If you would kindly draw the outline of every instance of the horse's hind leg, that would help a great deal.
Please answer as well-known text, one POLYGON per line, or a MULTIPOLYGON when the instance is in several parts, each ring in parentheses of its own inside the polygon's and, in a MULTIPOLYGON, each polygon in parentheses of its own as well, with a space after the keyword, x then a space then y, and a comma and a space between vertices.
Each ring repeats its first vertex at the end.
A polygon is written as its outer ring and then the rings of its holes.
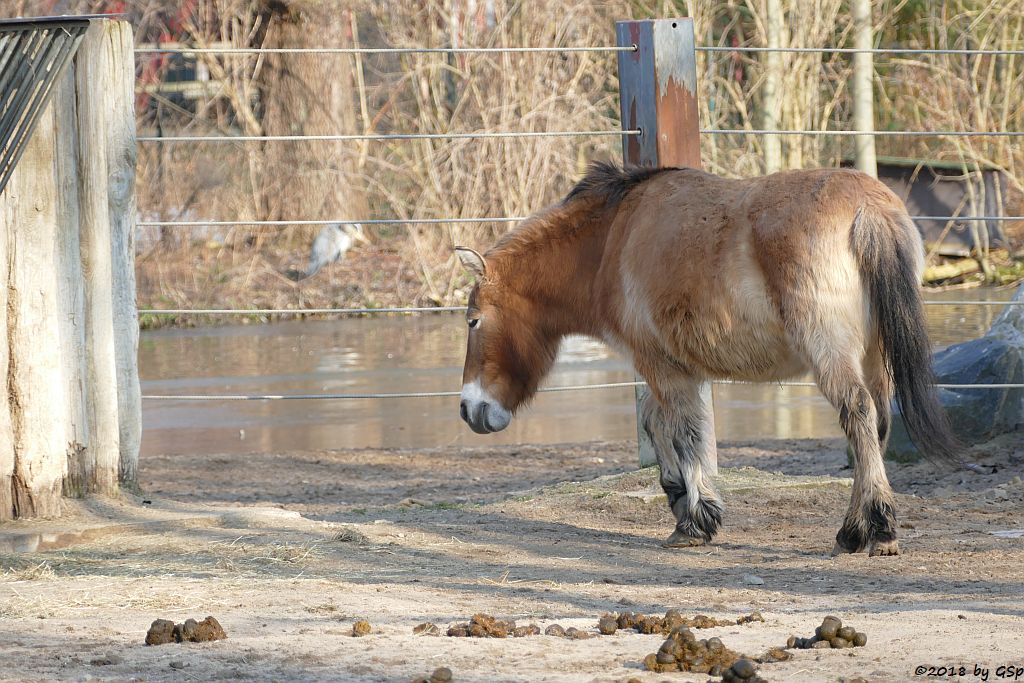
POLYGON ((643 427, 653 442, 660 470, 660 483, 668 498, 669 505, 677 520, 675 529, 663 545, 667 547, 685 547, 701 545, 711 540, 721 526, 722 503, 709 477, 710 468, 708 435, 705 427, 710 418, 710 408, 699 396, 699 382, 689 380, 676 389, 665 402, 660 402, 652 395, 647 395, 642 412, 643 427))
POLYGON ((837 536, 833 553, 858 552, 867 547, 871 555, 898 555, 894 499, 884 468, 881 447, 888 437, 888 382, 878 374, 884 374, 884 367, 869 360, 864 366, 870 376, 867 383, 862 378, 860 363, 852 358, 829 354, 829 359, 815 368, 817 382, 823 393, 839 412, 841 425, 848 439, 854 455, 854 482, 850 505, 837 536), (880 417, 878 404, 884 400, 885 417, 880 417))
POLYGON ((876 408, 877 416, 879 450, 883 458, 886 452, 892 424, 891 404, 894 392, 892 381, 886 368, 881 348, 876 345, 872 345, 867 352, 864 362, 864 372, 866 382, 876 408))

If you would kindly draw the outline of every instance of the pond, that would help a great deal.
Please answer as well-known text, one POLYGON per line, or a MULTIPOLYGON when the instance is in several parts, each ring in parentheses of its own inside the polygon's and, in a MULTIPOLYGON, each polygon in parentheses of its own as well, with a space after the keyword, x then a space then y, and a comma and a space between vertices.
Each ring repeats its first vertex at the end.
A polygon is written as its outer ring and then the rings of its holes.
MULTIPOLYGON (((460 390, 466 328, 462 315, 438 313, 412 317, 347 318, 329 321, 297 321, 263 325, 242 325, 143 332, 139 357, 143 394, 283 394, 424 392, 460 390)), ((636 427, 632 387, 542 394, 502 433, 485 436, 473 434, 458 418, 458 397, 353 400, 235 401, 143 400, 143 453, 238 453, 340 448, 456 447, 524 443, 556 443, 635 438, 636 427)), ((770 385, 718 385, 714 388, 716 431, 720 440, 841 436, 835 413, 814 388, 770 385)), ((620 356, 600 343, 578 337, 566 341, 547 386, 633 381, 632 369, 620 356)), ((937 348, 981 335, 1002 308, 995 306, 927 306, 930 335, 937 348)), ((1014 290, 969 290, 930 295, 929 300, 1006 300, 1014 290)))

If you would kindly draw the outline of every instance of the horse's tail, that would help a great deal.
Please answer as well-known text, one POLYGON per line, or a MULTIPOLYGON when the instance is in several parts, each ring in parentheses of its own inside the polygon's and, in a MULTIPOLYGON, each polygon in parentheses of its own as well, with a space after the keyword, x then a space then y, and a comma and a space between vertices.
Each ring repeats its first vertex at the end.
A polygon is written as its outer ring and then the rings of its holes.
POLYGON ((955 461, 962 446, 952 432, 948 418, 938 399, 931 361, 931 349, 925 326, 924 310, 919 289, 924 263, 921 239, 913 222, 902 207, 863 206, 855 215, 851 235, 851 247, 859 263, 861 273, 869 289, 871 311, 879 333, 885 364, 894 386, 903 421, 912 440, 925 456, 936 460, 955 461))

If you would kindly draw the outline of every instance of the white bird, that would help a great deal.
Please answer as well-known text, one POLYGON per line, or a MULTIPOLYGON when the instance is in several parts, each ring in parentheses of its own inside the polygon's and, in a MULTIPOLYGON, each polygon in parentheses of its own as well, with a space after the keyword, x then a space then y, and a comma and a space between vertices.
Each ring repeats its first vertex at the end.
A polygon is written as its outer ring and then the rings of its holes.
POLYGON ((362 226, 358 224, 329 224, 324 227, 313 241, 308 264, 305 273, 306 278, 311 277, 321 270, 324 266, 341 260, 356 241, 366 244, 370 243, 363 232, 362 226))

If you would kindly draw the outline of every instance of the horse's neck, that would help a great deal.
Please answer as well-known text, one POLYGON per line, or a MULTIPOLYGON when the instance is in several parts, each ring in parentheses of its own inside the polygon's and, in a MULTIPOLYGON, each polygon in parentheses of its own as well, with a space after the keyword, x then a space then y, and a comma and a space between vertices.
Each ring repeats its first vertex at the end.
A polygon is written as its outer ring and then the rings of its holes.
POLYGON ((554 222, 543 231, 538 231, 528 251, 512 257, 509 262, 517 277, 517 288, 531 300, 538 303, 541 310, 536 311, 545 327, 555 331, 558 336, 574 334, 602 336, 596 285, 608 227, 602 216, 591 210, 580 210, 574 213, 566 211, 550 219, 554 222), (572 225, 556 224, 554 220, 576 222, 572 225))

